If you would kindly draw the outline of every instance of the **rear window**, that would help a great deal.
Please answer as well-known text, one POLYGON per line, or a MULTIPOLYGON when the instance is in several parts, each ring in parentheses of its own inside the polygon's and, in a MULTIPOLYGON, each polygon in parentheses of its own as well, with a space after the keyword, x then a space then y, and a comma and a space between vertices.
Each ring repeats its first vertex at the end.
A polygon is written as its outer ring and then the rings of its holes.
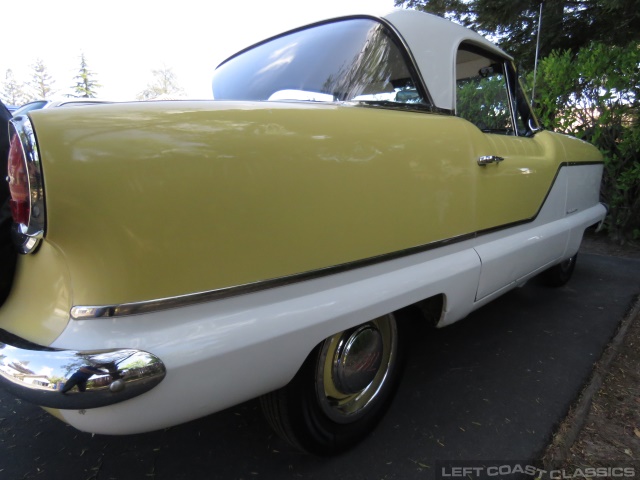
POLYGON ((238 54, 218 67, 213 77, 213 92, 215 100, 246 100, 253 101, 286 100, 333 102, 353 101, 428 105, 400 42, 386 26, 372 19, 357 18, 322 24, 274 38, 238 54))

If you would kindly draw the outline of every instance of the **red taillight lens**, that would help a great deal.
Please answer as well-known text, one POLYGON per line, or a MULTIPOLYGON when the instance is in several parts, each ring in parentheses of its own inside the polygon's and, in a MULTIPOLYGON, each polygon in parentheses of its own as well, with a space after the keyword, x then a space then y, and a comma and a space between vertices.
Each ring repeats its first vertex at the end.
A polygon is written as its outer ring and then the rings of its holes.
POLYGON ((30 217, 30 196, 28 168, 26 159, 20 139, 17 133, 14 133, 11 138, 8 162, 8 171, 10 195, 10 205, 14 222, 28 226, 30 217))
POLYGON ((35 253, 44 235, 46 219, 43 178, 35 134, 29 118, 25 116, 19 115, 10 120, 9 126, 10 140, 10 148, 7 168, 8 174, 10 197, 10 206, 14 223, 12 236, 16 245, 21 253, 35 253))

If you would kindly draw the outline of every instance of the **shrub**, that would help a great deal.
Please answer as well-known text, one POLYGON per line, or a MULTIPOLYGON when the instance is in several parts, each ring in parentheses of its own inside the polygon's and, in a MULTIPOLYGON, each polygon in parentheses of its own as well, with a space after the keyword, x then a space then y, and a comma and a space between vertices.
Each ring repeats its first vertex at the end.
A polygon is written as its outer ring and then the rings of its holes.
POLYGON ((621 243, 640 239, 640 45, 632 44, 625 47, 615 47, 594 43, 574 54, 568 51, 554 51, 540 62, 536 90, 536 109, 542 123, 547 128, 574 135, 595 144, 604 155, 605 169, 601 192, 602 200, 611 207, 605 225, 611 238, 621 243))

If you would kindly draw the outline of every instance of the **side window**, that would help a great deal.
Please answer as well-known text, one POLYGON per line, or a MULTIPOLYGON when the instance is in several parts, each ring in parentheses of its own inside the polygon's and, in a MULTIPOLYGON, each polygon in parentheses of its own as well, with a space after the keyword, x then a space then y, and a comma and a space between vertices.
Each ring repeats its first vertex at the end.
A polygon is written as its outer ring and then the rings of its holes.
POLYGON ((458 51, 456 61, 456 114, 461 117, 473 123, 481 130, 488 133, 497 133, 511 135, 526 135, 526 124, 520 113, 515 109, 513 93, 519 88, 515 75, 509 63, 503 59, 497 59, 485 54, 475 47, 462 45, 458 51))
POLYGON ((244 51, 221 64, 214 73, 213 84, 214 98, 220 100, 294 101, 353 102, 378 103, 386 105, 401 104, 429 105, 416 80, 417 76, 407 59, 404 48, 388 28, 375 20, 362 18, 338 21, 314 26, 277 37, 244 51))

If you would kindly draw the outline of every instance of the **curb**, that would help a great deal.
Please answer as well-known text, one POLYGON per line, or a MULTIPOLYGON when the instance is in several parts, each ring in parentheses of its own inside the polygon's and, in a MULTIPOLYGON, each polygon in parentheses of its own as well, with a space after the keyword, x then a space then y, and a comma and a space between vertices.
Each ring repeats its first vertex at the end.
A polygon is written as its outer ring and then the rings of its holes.
POLYGON ((630 308, 621 321, 617 332, 605 349, 601 357, 596 364, 589 380, 581 392, 576 402, 570 408, 565 418, 559 425, 553 435, 551 443, 545 450, 540 460, 545 470, 552 470, 562 465, 568 460, 571 448, 576 441, 585 424, 588 415, 590 411, 593 399, 601 388, 610 368, 611 363, 617 357, 630 325, 635 321, 640 321, 640 294, 634 300, 630 308))

